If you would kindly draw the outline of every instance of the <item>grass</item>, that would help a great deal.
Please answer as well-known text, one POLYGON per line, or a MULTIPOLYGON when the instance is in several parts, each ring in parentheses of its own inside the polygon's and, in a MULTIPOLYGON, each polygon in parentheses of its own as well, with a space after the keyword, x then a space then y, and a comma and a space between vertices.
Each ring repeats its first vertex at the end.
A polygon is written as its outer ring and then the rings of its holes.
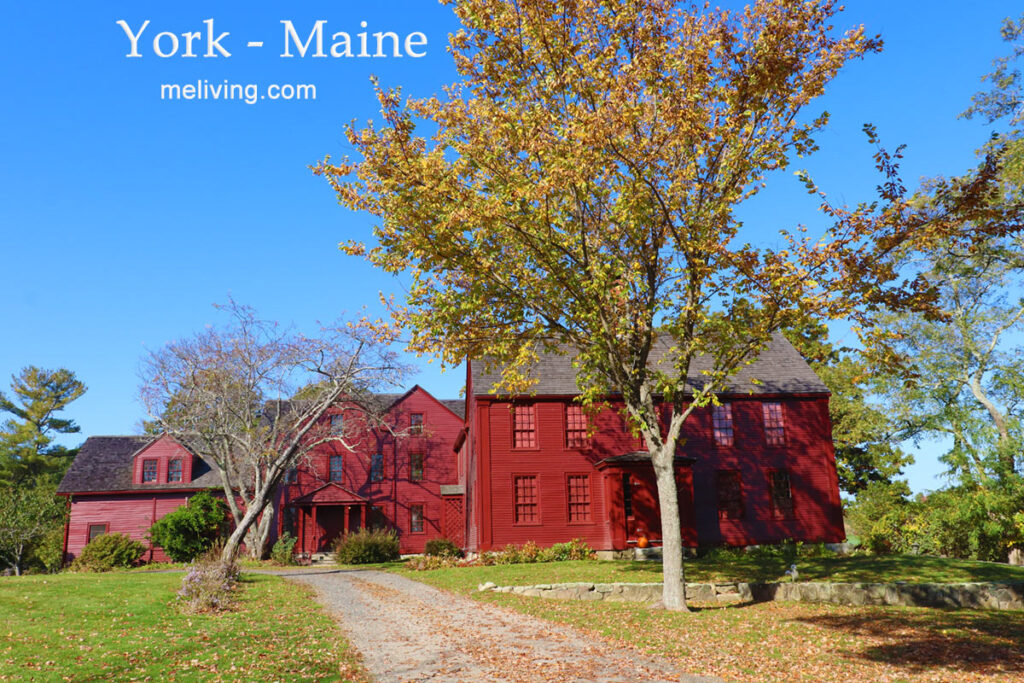
MULTIPOLYGON (((796 560, 800 581, 861 582, 961 583, 966 582, 1024 582, 1024 568, 1001 564, 921 556, 864 556, 801 558, 796 560)), ((416 579, 421 579, 456 592, 471 593, 481 583, 490 581, 498 585, 524 585, 544 583, 585 582, 609 583, 614 582, 641 583, 662 581, 662 568, 659 562, 605 561, 571 561, 564 562, 455 568, 419 572, 405 569, 400 565, 390 567, 416 579)), ((691 582, 769 582, 786 578, 783 574, 790 563, 789 558, 736 552, 714 552, 705 557, 685 562, 686 581, 691 582)))
MULTIPOLYGON (((478 583, 489 581, 502 585, 587 581, 660 582, 661 564, 633 562, 563 562, 552 563, 442 569, 422 572, 396 569, 409 577, 486 602, 583 629, 592 635, 670 658, 685 672, 718 676, 731 681, 915 681, 1024 681, 1024 614, 1013 611, 1002 612, 889 607, 854 607, 793 603, 698 604, 690 614, 653 610, 639 604, 544 600, 517 595, 475 592, 478 583)), ((916 556, 804 558, 797 561, 801 580, 866 581, 1024 581, 1024 569, 1002 565, 916 556)), ((787 566, 784 559, 723 552, 686 563, 689 581, 776 579, 787 566)))
POLYGON ((270 576, 244 575, 236 610, 227 613, 191 615, 181 613, 174 603, 174 595, 181 583, 181 573, 122 572, 103 574, 69 574, 1 579, 0 584, 0 623, 4 624, 0 648, 0 680, 97 680, 101 679, 216 680, 363 681, 367 679, 356 655, 339 634, 333 621, 315 605, 307 588, 270 576))
POLYGON ((860 683, 864 681, 1020 681, 1024 675, 1024 616, 1016 612, 949 611, 918 608, 851 607, 786 603, 706 605, 690 613, 657 611, 635 604, 544 600, 508 594, 482 593, 473 597, 587 631, 598 637, 669 658, 684 672, 719 676, 729 681, 820 681, 860 683))

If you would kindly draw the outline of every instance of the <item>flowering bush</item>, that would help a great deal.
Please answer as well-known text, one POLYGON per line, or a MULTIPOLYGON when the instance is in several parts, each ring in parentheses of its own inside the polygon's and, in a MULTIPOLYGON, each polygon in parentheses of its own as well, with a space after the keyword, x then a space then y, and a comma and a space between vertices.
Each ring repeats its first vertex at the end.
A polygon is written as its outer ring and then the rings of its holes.
POLYGON ((227 563, 221 560, 216 548, 213 548, 189 566, 181 588, 177 595, 187 612, 197 612, 218 611, 230 608, 234 591, 239 577, 239 570, 235 562, 227 563))

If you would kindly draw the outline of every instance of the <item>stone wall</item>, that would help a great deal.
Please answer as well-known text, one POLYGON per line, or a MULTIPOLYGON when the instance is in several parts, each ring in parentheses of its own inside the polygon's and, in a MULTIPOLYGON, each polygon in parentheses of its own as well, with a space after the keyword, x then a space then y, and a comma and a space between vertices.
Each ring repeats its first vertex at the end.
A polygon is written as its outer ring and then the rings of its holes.
MULTIPOLYGON (((812 582, 750 584, 746 583, 687 583, 686 600, 695 602, 780 601, 820 602, 847 605, 892 605, 992 609, 1024 609, 1024 583, 1010 584, 987 583, 947 584, 816 583, 812 582)), ((490 583, 481 584, 477 590, 517 594, 550 599, 625 602, 657 603, 661 600, 662 583, 588 583, 584 582, 500 587, 490 583)))

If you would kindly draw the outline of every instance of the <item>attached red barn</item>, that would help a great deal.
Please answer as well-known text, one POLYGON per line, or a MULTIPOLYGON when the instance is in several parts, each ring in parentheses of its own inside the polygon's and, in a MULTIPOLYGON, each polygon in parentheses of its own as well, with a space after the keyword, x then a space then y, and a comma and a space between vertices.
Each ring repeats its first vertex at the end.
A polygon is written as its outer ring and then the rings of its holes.
POLYGON ((169 436, 97 436, 86 440, 61 483, 57 492, 69 498, 70 515, 65 534, 65 555, 68 560, 73 559, 92 538, 105 533, 123 533, 146 544, 148 549, 145 559, 152 561, 169 561, 162 549, 150 543, 145 535, 154 522, 185 503, 198 490, 221 487, 219 477, 208 465, 169 436))
MULTIPOLYGON (((502 396, 492 393, 501 376, 472 360, 467 369, 467 432, 459 450, 467 507, 467 548, 476 552, 532 540, 544 546, 580 537, 597 550, 621 550, 634 546, 641 535, 657 543, 661 538, 660 514, 653 470, 642 440, 631 433, 613 396, 608 407, 595 416, 587 416, 573 399, 579 394, 570 355, 543 354, 531 373, 538 380, 531 395, 502 396), (597 421, 592 432, 587 421, 597 421)), ((686 422, 675 464, 684 545, 750 545, 788 540, 839 542, 844 536, 828 409, 829 391, 784 337, 777 335, 758 360, 738 373, 720 398, 722 406, 697 409, 686 422)), ((701 367, 696 367, 693 381, 699 381, 701 367)))

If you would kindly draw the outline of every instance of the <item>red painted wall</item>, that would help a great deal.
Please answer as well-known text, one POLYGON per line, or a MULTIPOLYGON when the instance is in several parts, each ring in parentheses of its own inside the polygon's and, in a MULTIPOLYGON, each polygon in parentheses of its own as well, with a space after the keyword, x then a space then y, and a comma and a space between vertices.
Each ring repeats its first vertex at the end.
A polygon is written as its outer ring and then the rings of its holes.
MULTIPOLYGON (((380 430, 365 430, 360 426, 358 412, 340 409, 350 427, 346 427, 347 440, 353 451, 338 443, 329 443, 319 446, 297 473, 297 484, 282 487, 282 502, 286 503, 321 488, 329 479, 330 455, 342 455, 344 464, 341 485, 369 501, 380 510, 388 527, 398 531, 402 553, 422 553, 426 541, 442 535, 440 485, 458 483, 458 462, 452 447, 463 426, 462 420, 420 387, 415 387, 388 415, 397 437, 380 430), (385 458, 382 481, 370 481, 371 455, 381 452, 385 458), (410 453, 423 453, 423 477, 421 481, 413 481, 410 470, 410 453), (424 531, 417 533, 411 531, 411 508, 414 504, 424 507, 424 531), (423 414, 423 429, 420 435, 407 434, 413 413, 423 414)), ((340 511, 321 507, 318 511, 319 534, 335 535, 342 528, 329 518, 340 515, 340 511)), ((296 536, 312 539, 316 530, 311 516, 302 516, 299 520, 303 529, 296 529, 296 536)))
MULTIPOLYGON (((686 442, 679 454, 696 458, 692 468, 693 518, 684 512, 684 538, 688 543, 745 545, 791 539, 811 541, 841 541, 843 533, 827 397, 737 397, 728 399, 733 404, 734 444, 728 448, 714 445, 710 407, 696 410, 683 429, 686 442), (745 510, 743 520, 719 520, 715 475, 717 469, 737 469, 742 475, 745 510), (794 502, 794 516, 790 519, 774 519, 770 511, 768 469, 782 468, 790 471, 794 502), (783 402, 786 428, 786 446, 770 447, 765 444, 761 408, 763 399, 783 402)), ((614 406, 596 416, 597 430, 588 449, 572 449, 565 446, 565 397, 535 397, 528 400, 534 405, 537 434, 536 449, 513 448, 511 404, 488 397, 473 397, 470 413, 475 433, 470 441, 468 498, 474 501, 468 538, 470 550, 483 550, 532 541, 546 545, 581 537, 596 549, 623 548, 622 484, 596 470, 593 464, 604 458, 644 449, 641 439, 632 435, 614 406), (539 487, 541 521, 536 524, 516 524, 513 518, 513 478, 517 475, 536 475, 539 487), (590 523, 569 523, 566 473, 590 473, 593 511, 590 523)))
POLYGON ((185 504, 192 492, 172 491, 171 492, 135 493, 128 492, 92 495, 74 494, 72 499, 68 532, 68 552, 67 561, 73 560, 87 543, 89 526, 95 524, 107 524, 107 533, 123 533, 152 549, 143 556, 143 560, 163 562, 170 560, 159 546, 152 547, 146 535, 151 525, 163 516, 185 504))

